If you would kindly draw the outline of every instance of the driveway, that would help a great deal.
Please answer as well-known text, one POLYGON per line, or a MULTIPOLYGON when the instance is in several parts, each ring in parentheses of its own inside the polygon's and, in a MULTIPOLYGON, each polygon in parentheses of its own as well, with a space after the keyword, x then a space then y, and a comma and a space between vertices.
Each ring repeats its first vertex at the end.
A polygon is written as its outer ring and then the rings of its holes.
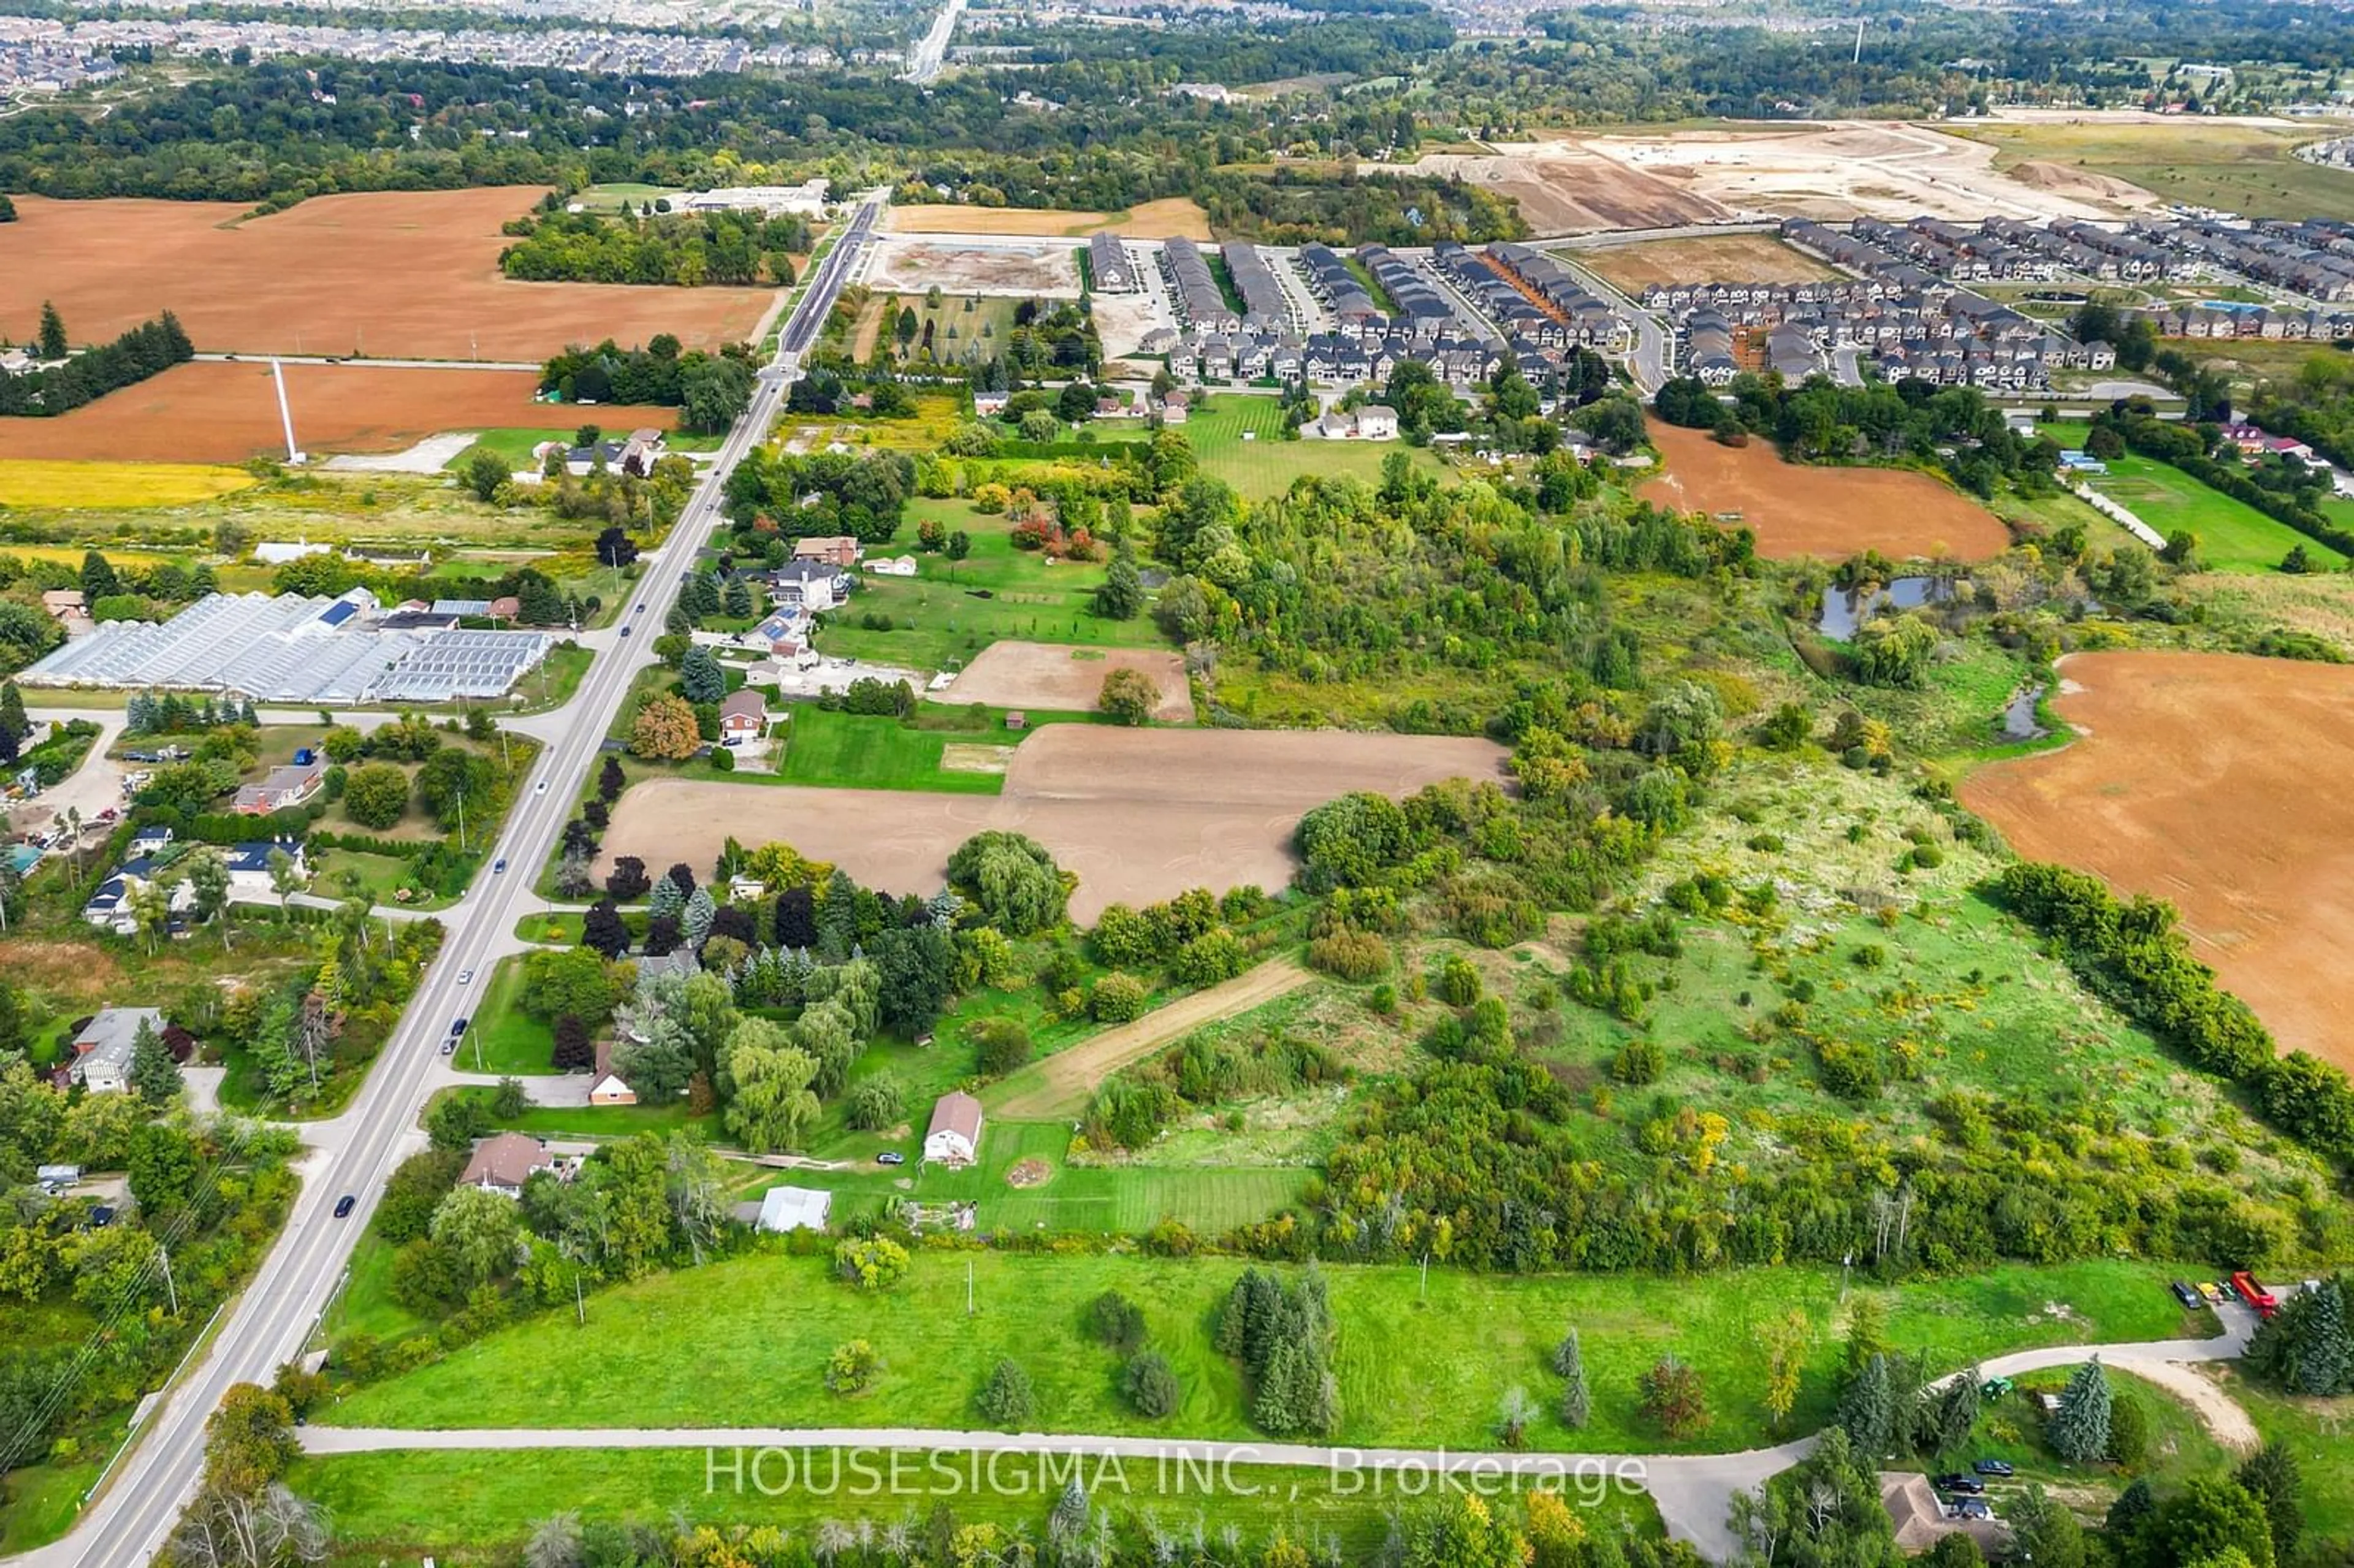
MULTIPOLYGON (((313 1426, 300 1433, 305 1452, 327 1455, 406 1449, 435 1450, 590 1448, 804 1449, 821 1447, 1089 1455, 1224 1466, 1230 1464, 1371 1472, 1548 1479, 1590 1477, 1649 1491, 1671 1539, 1690 1542, 1709 1561, 1726 1562, 1739 1548, 1727 1523, 1734 1495, 1755 1489, 1810 1454, 1819 1438, 1811 1435, 1777 1446, 1722 1455, 1661 1456, 1352 1448, 1275 1443, 1245 1443, 907 1428, 522 1428, 424 1430, 313 1426)), ((2254 1314, 2227 1306, 2217 1313, 2226 1331, 2214 1339, 2047 1347, 1989 1359, 1975 1370, 1983 1377, 2010 1375, 2100 1358, 2106 1364, 2130 1371, 2237 1358, 2254 1329, 2254 1314)))

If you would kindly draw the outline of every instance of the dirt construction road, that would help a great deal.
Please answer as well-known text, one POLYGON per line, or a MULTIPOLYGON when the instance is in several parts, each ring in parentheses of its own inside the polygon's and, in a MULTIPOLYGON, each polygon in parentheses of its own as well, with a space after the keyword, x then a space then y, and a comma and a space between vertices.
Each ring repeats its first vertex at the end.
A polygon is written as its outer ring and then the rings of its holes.
POLYGON ((2081 736, 2065 749, 1987 767, 1964 782, 1961 799, 1999 828, 2021 854, 2094 873, 2121 893, 2147 893, 2176 904, 2198 955, 2216 968, 2222 985, 2248 1001, 2280 1043, 2354 1068, 2354 1043, 2344 1029, 2346 989, 2354 970, 2341 936, 2354 926, 2354 799, 2340 783, 2354 771, 2354 668, 2227 654, 2140 652, 2073 654, 2061 662, 2063 689, 2052 706, 2081 736))
POLYGON ((1153 903, 1196 886, 1282 888, 1295 873, 1290 835, 1305 810, 1358 789, 1400 796, 1451 777, 1501 781, 1504 749, 1480 739, 1357 733, 1121 729, 1056 725, 1034 732, 1018 747, 1001 797, 658 779, 630 789, 614 810, 605 854, 637 854, 654 863, 711 862, 730 834, 748 845, 782 840, 813 858, 840 864, 864 885, 897 891, 937 889, 952 849, 976 832, 996 827, 1029 833, 1079 878, 1070 915, 1087 925, 1110 902, 1153 903))
POLYGON ((1051 1119, 1084 1110, 1095 1088, 1110 1074, 1177 1040, 1203 1025, 1243 1012, 1292 991, 1315 977, 1288 959, 1271 960, 1225 983, 1182 997, 1132 1022, 1097 1033, 1082 1044, 1028 1065, 1002 1081, 984 1096, 991 1113, 1010 1119, 1051 1119))

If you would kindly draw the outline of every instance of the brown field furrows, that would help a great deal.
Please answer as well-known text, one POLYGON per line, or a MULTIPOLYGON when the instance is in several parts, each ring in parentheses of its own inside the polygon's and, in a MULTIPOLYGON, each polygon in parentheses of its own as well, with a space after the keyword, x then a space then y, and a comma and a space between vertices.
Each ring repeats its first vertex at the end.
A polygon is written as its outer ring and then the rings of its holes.
POLYGON ((75 343, 101 341, 171 308, 202 351, 538 361, 576 342, 638 344, 668 331, 694 348, 748 338, 775 298, 773 290, 516 282, 498 272, 503 223, 530 211, 544 192, 528 186, 318 196, 281 214, 241 221, 241 205, 122 198, 69 203, 19 196, 20 222, 0 227, 0 318, 19 339, 29 334, 43 300, 55 301, 75 343))
POLYGON ((2354 1070, 2347 995, 2354 967, 2342 937, 2354 927, 2354 800, 2338 783, 2354 769, 2354 668, 2225 654, 2133 652, 2073 654, 2061 662, 2063 688, 2052 707, 2081 734, 2064 749, 1984 767, 1963 783, 1962 800, 1998 827, 2022 855, 2095 873, 2121 894, 2146 893, 2175 903, 2198 955, 2217 969, 2221 984, 2248 1001, 2285 1048, 2302 1048, 2354 1070))
POLYGON ((1925 473, 1901 470, 1809 466, 1785 462, 1768 440, 1754 438, 1745 448, 1727 448, 1704 432, 1654 421, 1649 434, 1666 460, 1666 472, 1642 484, 1639 494, 1657 504, 1715 515, 1733 514, 1756 534, 1758 555, 1771 559, 1811 556, 1840 559, 1870 547, 1893 557, 1949 556, 1965 561, 1989 558, 2009 546, 2009 532, 1996 516, 1949 486, 1925 473))
POLYGON ((1152 716, 1161 722, 1190 723, 1194 715, 1182 656, 1172 651, 1098 649, 1023 641, 998 641, 975 657, 940 698, 945 701, 1017 708, 1076 711, 1094 709, 1105 677, 1117 669, 1138 669, 1152 679, 1161 696, 1152 716))
MULTIPOLYGON (((676 427, 677 409, 623 406, 563 407, 535 403, 535 376, 532 373, 301 364, 283 366, 297 439, 310 454, 395 451, 437 432, 505 428, 570 429, 586 418, 613 429, 676 427)), ((262 361, 187 363, 57 418, 0 418, 0 450, 18 459, 237 462, 257 455, 284 458, 284 441, 270 366, 262 361)))
POLYGON ((1157 903, 1194 886, 1282 888, 1295 873, 1291 834, 1304 811, 1352 789, 1400 795, 1452 777, 1502 781, 1504 749, 1484 740, 1361 733, 1117 729, 1065 724, 1035 731, 1020 746, 1000 798, 658 779, 632 788, 617 807, 605 843, 606 855, 634 854, 661 864, 712 861, 730 835, 748 844, 783 840, 812 858, 841 864, 864 884, 893 891, 937 889, 951 851, 971 834, 991 827, 1023 832, 1045 845, 1079 881, 1070 905, 1073 919, 1090 924, 1108 903, 1157 903))

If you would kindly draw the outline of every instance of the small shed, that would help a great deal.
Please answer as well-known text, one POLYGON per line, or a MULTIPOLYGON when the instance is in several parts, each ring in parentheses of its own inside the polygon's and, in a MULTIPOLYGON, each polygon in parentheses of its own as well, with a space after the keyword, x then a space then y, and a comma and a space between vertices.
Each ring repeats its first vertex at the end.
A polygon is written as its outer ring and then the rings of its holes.
POLYGON ((1010 731, 1024 731, 1029 726, 1025 710, 1009 710, 1004 716, 1004 727, 1010 731))
POLYGON ((801 1230, 825 1231, 830 1222, 832 1193, 824 1191, 786 1185, 770 1189, 761 1200, 758 1227, 764 1232, 779 1234, 801 1230))

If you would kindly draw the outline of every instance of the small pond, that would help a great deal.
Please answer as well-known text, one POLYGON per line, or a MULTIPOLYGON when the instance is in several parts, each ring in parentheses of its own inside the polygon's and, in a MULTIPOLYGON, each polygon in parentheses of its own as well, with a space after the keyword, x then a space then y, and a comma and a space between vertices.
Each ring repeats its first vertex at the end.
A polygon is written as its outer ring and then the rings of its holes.
POLYGON ((1954 591, 1951 579, 1928 576, 1898 577, 1870 591, 1829 586, 1824 589, 1817 628, 1822 635, 1841 641, 1851 641, 1860 626, 1876 613, 1890 609, 1901 611, 1950 599, 1954 591))
POLYGON ((2038 722, 2037 708, 2045 690, 2038 684, 2029 686, 2014 696, 2003 710, 1999 723, 1999 735, 2006 741, 2030 741, 2042 738, 2050 732, 2038 722))

